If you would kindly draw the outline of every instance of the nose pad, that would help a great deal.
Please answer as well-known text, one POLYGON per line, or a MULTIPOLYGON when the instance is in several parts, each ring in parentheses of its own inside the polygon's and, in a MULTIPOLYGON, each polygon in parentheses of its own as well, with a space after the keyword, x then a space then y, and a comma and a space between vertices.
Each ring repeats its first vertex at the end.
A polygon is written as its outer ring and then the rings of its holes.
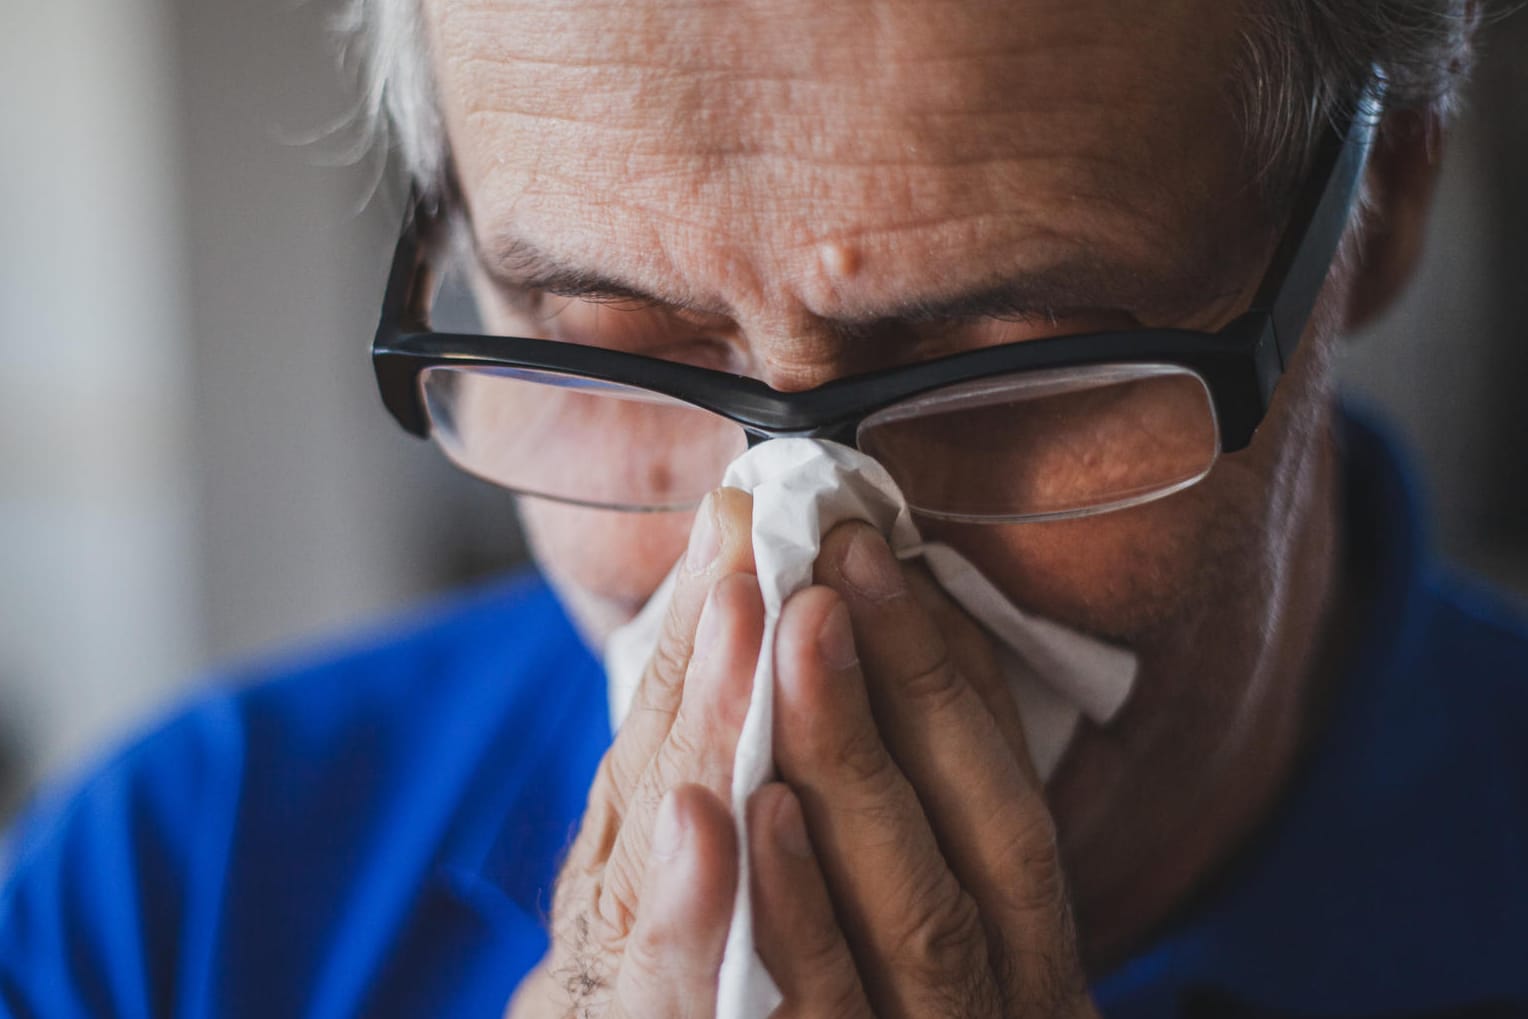
MULTIPOLYGON (((828 425, 810 432, 806 437, 833 442, 853 448, 858 449, 857 439, 858 421, 849 421, 828 425)), ((746 432, 747 447, 749 450, 776 437, 750 430, 746 432)))
POLYGON ((812 436, 815 438, 834 442, 857 449, 857 437, 858 421, 843 422, 828 426, 812 436))

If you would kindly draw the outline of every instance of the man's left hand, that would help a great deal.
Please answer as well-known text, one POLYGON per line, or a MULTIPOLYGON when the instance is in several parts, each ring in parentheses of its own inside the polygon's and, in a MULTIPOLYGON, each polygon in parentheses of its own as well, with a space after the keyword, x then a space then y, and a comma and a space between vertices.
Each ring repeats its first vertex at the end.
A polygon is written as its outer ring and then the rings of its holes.
POLYGON ((782 781, 762 788, 749 806, 758 951, 786 999, 777 1016, 965 1017, 1094 1016, 1076 946, 1051 816, 1030 762, 1015 707, 983 633, 919 572, 898 565, 883 539, 867 525, 846 524, 824 542, 814 585, 787 601, 778 630, 774 749, 782 781))

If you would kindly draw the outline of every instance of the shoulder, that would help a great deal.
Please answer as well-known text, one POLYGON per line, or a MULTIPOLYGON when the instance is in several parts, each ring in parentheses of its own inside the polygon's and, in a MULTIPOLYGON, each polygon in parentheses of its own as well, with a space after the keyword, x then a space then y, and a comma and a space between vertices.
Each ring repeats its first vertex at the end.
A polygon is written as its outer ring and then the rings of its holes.
MULTIPOLYGON (((276 769, 343 771, 346 763, 365 761, 366 772, 343 777, 368 784, 385 778, 377 766, 396 757, 434 757, 489 729, 555 714, 579 684, 587 685, 597 670, 550 591, 536 578, 528 575, 455 595, 408 615, 379 623, 338 643, 301 649, 233 671, 210 702, 226 704, 240 723, 238 752, 276 769)), ((208 710, 207 702, 191 710, 192 715, 208 710)))
POLYGON ((1521 718, 1528 709, 1528 604, 1438 558, 1418 481, 1389 425, 1366 409, 1349 403, 1342 406, 1338 434, 1344 457, 1344 503, 1348 564, 1366 615, 1353 664, 1359 699, 1380 704, 1380 710, 1355 709, 1380 732, 1390 732, 1402 713, 1436 738, 1450 736, 1450 722, 1469 722, 1485 738, 1491 734, 1488 716, 1521 718))
POLYGON ((1475 670, 1503 696, 1528 700, 1528 603, 1509 595, 1472 574, 1453 568, 1442 568, 1428 583, 1434 604, 1432 650, 1439 664, 1475 670))
POLYGON ((58 1014, 219 1014, 229 1002, 259 1003, 278 1012, 315 996, 346 1000, 386 965, 387 948, 435 870, 491 818, 517 809, 513 793, 543 795, 563 777, 567 759, 597 754, 605 729, 600 675, 544 584, 523 579, 467 593, 344 641, 240 668, 71 784, 41 797, 10 835, 6 882, 0 894, 0 1002, 58 1014))
POLYGON ((1520 960, 1528 935, 1528 872, 1521 859, 1528 831, 1528 623, 1509 597, 1436 560, 1411 475, 1383 427, 1350 414, 1343 419, 1345 564, 1350 577, 1344 659, 1331 671, 1320 713, 1313 713, 1303 762, 1255 838, 1152 950, 1111 978, 1110 993, 1137 994, 1144 988, 1212 987, 1271 1014, 1420 1015, 1492 1002, 1528 1002, 1528 973, 1520 960))
POLYGON ((1474 795, 1487 796, 1493 789, 1509 793, 1500 806, 1519 818, 1528 833, 1528 743, 1521 737, 1528 725, 1528 616, 1521 602, 1458 569, 1441 569, 1425 584, 1427 610, 1422 616, 1424 632, 1413 644, 1407 667, 1417 675, 1416 689, 1425 690, 1435 711, 1433 725, 1440 739, 1451 738, 1457 760, 1475 763, 1483 781, 1474 795))

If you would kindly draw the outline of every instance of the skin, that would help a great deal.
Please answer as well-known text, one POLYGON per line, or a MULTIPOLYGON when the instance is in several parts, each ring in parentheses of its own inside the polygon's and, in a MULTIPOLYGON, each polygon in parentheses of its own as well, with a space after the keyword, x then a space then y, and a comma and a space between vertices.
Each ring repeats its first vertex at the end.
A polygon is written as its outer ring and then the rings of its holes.
MULTIPOLYGON (((868 0, 546 6, 502 0, 429 0, 426 20, 460 188, 483 264, 478 295, 491 324, 507 334, 598 313, 686 339, 674 356, 752 374, 783 390, 967 348, 1091 329, 1167 325, 1214 330, 1247 306, 1281 225, 1252 186, 1226 97, 1242 10, 1218 0, 883 4, 868 0), (1026 316, 913 321, 904 309, 989 288, 1017 276, 1045 284, 1026 316), (659 307, 596 305, 537 293, 530 269, 543 263, 665 298, 659 307)), ((1329 355, 1337 331, 1382 309, 1411 267, 1432 181, 1425 129, 1392 116, 1370 175, 1371 229, 1353 237, 1258 437, 1191 490, 1143 507, 1059 524, 924 527, 964 551, 1022 607, 1134 647, 1143 666, 1134 698, 1106 730, 1085 726, 1047 788, 1038 787, 982 634, 916 573, 866 595, 885 543, 851 524, 827 537, 814 586, 788 603, 781 625, 776 753, 782 778, 754 800, 760 953, 787 995, 786 1015, 1087 1014, 1086 977, 1137 947, 1266 817, 1313 727, 1341 645, 1343 594, 1329 355)), ((724 792, 763 623, 748 550, 746 496, 719 492, 699 514, 626 515, 526 501, 522 513, 540 563, 593 643, 636 611, 687 546, 700 550, 677 589, 661 647, 600 774, 555 898, 553 953, 516 996, 515 1014, 708 1015, 736 873, 724 792)))

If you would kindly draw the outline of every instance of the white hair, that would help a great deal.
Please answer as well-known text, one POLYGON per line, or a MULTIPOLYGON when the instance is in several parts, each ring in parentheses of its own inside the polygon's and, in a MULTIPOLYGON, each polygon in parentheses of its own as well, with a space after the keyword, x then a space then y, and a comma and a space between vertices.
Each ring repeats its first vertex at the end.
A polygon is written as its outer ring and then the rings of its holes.
POLYGON ((1444 124, 1454 111, 1473 61, 1472 42, 1483 0, 1255 0, 1244 29, 1234 97, 1244 128, 1247 149, 1270 196, 1286 195, 1303 177, 1319 133, 1335 115, 1349 113, 1377 68, 1386 79, 1386 109, 1422 111, 1444 124))
POLYGON ((404 174, 421 194, 439 199, 444 196, 448 161, 448 142, 438 102, 419 0, 344 0, 333 26, 341 41, 341 62, 355 72, 359 94, 354 117, 365 138, 401 163, 404 174))
MULTIPOLYGON (((1471 63, 1471 40, 1482 0, 1255 0, 1244 30, 1234 100, 1242 117, 1249 159, 1270 197, 1288 190, 1300 179, 1322 125, 1356 101, 1374 67, 1386 74, 1388 109, 1423 109, 1443 119, 1450 113, 1471 63)), ((396 161, 419 194, 441 200, 449 197, 448 143, 438 105, 419 0, 346 0, 336 23, 345 57, 358 59, 360 125, 370 139, 396 161)))

